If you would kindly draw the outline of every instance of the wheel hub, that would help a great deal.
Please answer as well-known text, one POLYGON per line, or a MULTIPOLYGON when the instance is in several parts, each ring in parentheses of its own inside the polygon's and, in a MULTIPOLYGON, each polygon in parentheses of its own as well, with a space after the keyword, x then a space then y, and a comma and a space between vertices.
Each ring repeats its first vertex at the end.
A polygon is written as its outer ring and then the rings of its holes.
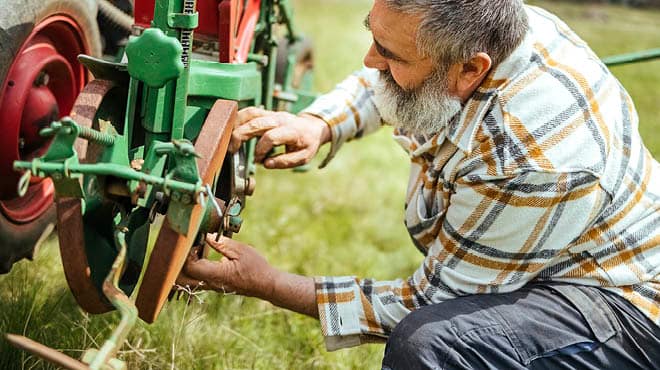
POLYGON ((89 52, 83 37, 82 31, 75 21, 65 15, 56 15, 48 18, 37 24, 16 55, 0 91, 0 113, 3 135, 0 136, 0 176, 4 179, 0 184, 0 211, 14 223, 27 223, 39 217, 53 203, 54 189, 51 181, 32 177, 26 197, 17 198, 17 185, 20 174, 13 170, 13 162, 20 159, 27 160, 43 155, 48 146, 48 141, 39 136, 39 130, 44 126, 70 112, 76 97, 86 82, 87 74, 77 59, 77 55, 89 52))

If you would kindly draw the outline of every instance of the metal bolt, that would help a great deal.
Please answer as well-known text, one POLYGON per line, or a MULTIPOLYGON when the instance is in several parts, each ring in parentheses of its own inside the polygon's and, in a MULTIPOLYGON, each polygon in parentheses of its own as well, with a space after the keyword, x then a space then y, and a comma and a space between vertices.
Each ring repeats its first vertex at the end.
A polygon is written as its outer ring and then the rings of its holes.
POLYGON ((62 178, 62 174, 58 172, 54 172, 52 175, 52 178, 55 180, 61 180, 62 178))
POLYGON ((181 200, 181 194, 178 192, 173 192, 171 196, 171 197, 173 201, 177 201, 177 202, 181 200))
POLYGON ((181 198, 181 202, 185 204, 190 204, 192 201, 192 199, 190 195, 188 194, 183 194, 181 198))
POLYGON ((130 164, 131 168, 137 171, 141 171, 142 167, 144 163, 144 159, 133 159, 130 164))
POLYGON ((256 180, 254 176, 251 176, 247 178, 246 192, 245 190, 246 195, 253 195, 256 185, 256 180))
POLYGON ((236 233, 239 232, 243 221, 241 217, 237 216, 233 216, 229 218, 229 230, 236 233))

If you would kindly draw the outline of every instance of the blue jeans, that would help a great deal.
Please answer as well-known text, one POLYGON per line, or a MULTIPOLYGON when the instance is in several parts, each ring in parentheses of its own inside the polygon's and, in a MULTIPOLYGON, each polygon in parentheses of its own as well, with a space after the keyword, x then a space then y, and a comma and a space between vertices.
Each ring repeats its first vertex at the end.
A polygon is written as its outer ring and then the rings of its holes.
POLYGON ((574 285, 533 283, 511 293, 472 295, 425 307, 411 313, 398 324, 388 340, 383 361, 383 369, 391 370, 406 369, 644 369, 660 369, 660 328, 622 297, 598 288, 574 285))

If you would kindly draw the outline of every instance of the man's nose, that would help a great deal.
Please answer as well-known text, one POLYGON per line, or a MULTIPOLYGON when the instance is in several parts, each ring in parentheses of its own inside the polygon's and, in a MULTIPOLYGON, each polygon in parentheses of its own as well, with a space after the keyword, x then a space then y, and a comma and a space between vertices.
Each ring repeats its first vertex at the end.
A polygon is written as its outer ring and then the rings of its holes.
POLYGON ((387 62, 377 51, 373 42, 364 58, 364 64, 366 67, 373 68, 380 70, 387 70, 388 66, 387 62))

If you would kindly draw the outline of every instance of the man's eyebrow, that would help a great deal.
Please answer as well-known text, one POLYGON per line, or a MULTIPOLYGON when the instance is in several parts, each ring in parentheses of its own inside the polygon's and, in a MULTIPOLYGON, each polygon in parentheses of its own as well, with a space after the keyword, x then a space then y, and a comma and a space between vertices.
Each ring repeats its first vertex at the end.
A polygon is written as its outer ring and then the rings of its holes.
MULTIPOLYGON (((399 56, 383 46, 374 38, 373 41, 377 51, 382 57, 390 59, 397 61, 404 62, 405 60, 399 56)), ((371 13, 369 12, 366 16, 363 22, 365 28, 369 31, 371 31, 370 18, 371 13)))
POLYGON ((394 60, 396 61, 405 62, 405 60, 399 56, 383 46, 374 38, 373 41, 377 51, 381 56, 385 58, 394 60))

